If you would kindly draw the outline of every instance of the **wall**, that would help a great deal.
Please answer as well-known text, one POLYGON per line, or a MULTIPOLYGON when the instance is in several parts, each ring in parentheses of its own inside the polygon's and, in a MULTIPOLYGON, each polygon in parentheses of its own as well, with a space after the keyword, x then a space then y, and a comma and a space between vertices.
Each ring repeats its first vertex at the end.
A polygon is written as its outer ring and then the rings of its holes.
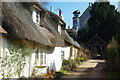
MULTIPOLYGON (((2 35, 2 44, 1 51, 2 49, 1 56, 2 58, 6 56, 7 54, 9 58, 11 56, 9 52, 9 45, 12 43, 9 41, 13 41, 11 42, 17 45, 20 44, 24 44, 23 41, 22 40, 17 40, 9 38, 6 36, 2 35)), ((21 71, 21 76, 23 76, 27 77, 31 74, 29 74, 30 70, 30 60, 29 56, 26 56, 25 58, 25 62, 24 61, 20 63, 25 63, 26 63, 24 67, 22 73, 21 71)), ((8 70, 9 69, 12 68, 13 70, 18 68, 14 66, 16 65, 13 66, 9 66, 8 70)), ((13 73, 13 76, 10 77, 17 78, 18 76, 18 74, 14 75, 13 73)), ((31 45, 31 44, 30 42, 29 45, 25 45, 27 44, 24 45, 29 46, 29 50, 31 45)), ((24 41, 25 43, 29 43, 28 42, 24 41)), ((12 73, 12 72, 13 71, 9 72, 12 73)), ((31 53, 30 52, 30 54, 31 54, 31 53)), ((17 64, 17 61, 16 62, 17 64)))
MULTIPOLYGON (((21 44, 23 44, 29 48, 30 50, 29 54, 25 57, 25 62, 23 63, 26 63, 21 74, 21 76, 27 77, 32 76, 33 71, 34 67, 36 71, 35 76, 36 74, 36 76, 41 74, 42 73, 48 73, 46 72, 52 68, 56 71, 59 71, 61 69, 62 63, 62 59, 61 57, 62 53, 60 52, 64 51, 64 59, 68 59, 70 56, 70 50, 71 52, 70 48, 71 48, 70 46, 64 47, 49 47, 36 44, 38 45, 35 45, 35 43, 29 41, 23 40, 18 40, 12 39, 12 43, 13 42, 18 45, 21 44), (41 54, 41 50, 43 50, 46 55, 46 64, 45 62, 44 66, 46 66, 46 67, 42 69, 35 68, 35 56, 36 52, 35 51, 36 47, 39 51, 39 54, 41 54)), ((3 54, 2 57, 5 53, 6 55, 6 51, 10 52, 8 50, 8 46, 10 43, 9 39, 10 40, 8 37, 2 36, 4 37, 0 38, 0 41, 2 41, 2 45, 1 50, 3 54)), ((76 52, 77 52, 75 48, 73 46, 72 49, 72 59, 74 59, 76 52)), ((15 78, 19 77, 17 76, 19 75, 14 75, 15 78)), ((39 57, 39 62, 40 60, 40 55, 39 57)))
POLYGON ((90 6, 88 6, 88 7, 80 17, 79 21, 80 19, 79 23, 80 21, 80 28, 85 27, 89 26, 88 25, 88 23, 87 22, 90 17, 90 12, 89 14, 90 6))
POLYGON ((64 59, 68 60, 70 56, 70 47, 62 47, 62 51, 64 51, 64 59))
POLYGON ((48 49, 46 59, 47 57, 47 67, 48 65, 50 70, 52 67, 55 71, 59 71, 62 65, 61 52, 61 47, 54 47, 56 48, 52 48, 48 49))
MULTIPOLYGON (((42 73, 47 73, 47 69, 49 68, 49 69, 53 68, 55 71, 59 71, 62 65, 61 52, 61 47, 57 47, 53 48, 55 47, 51 48, 46 46, 37 45, 36 47, 35 44, 32 42, 27 41, 23 40, 25 41, 21 40, 17 40, 13 39, 12 41, 16 44, 18 45, 21 44, 25 44, 28 48, 29 46, 29 48, 31 51, 29 55, 25 57, 25 62, 23 63, 26 63, 21 74, 21 76, 27 77, 32 76, 33 69, 35 68, 36 71, 36 75, 35 73, 36 76, 41 74, 42 73), (39 69, 34 67, 36 66, 35 63, 35 48, 36 48, 40 49, 38 50, 41 51, 41 49, 45 51, 46 55, 46 64, 44 64, 44 66, 48 66, 43 69, 39 69)), ((8 45, 10 44, 9 42, 9 38, 5 37, 4 36, 2 40, 2 44, 3 54, 7 53, 6 52, 5 49, 8 49, 8 45)), ((19 76, 17 75, 15 76, 13 76, 17 78, 19 76)), ((40 56, 39 57, 39 62, 40 60, 40 56)), ((38 53, 40 54, 40 52, 38 53)))
MULTIPOLYGON (((0 32, 0 58, 2 54, 2 34, 0 32)), ((1 69, 1 62, 0 64, 0 80, 2 76, 1 69)))
POLYGON ((0 32, 0 58, 2 54, 2 34, 0 32))

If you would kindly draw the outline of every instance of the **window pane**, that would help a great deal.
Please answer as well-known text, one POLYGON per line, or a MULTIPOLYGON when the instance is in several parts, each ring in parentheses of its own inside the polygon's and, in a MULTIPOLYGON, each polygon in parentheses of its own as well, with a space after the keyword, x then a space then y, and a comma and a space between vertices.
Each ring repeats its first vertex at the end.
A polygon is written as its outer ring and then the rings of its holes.
POLYGON ((34 10, 32 16, 34 22, 39 24, 40 22, 40 12, 38 10, 34 10))
POLYGON ((38 55, 39 57, 38 52, 38 48, 35 53, 37 53, 35 55, 35 59, 38 59, 38 55))
POLYGON ((43 59, 40 59, 40 65, 44 64, 43 63, 43 59))
POLYGON ((37 20, 36 18, 36 22, 39 22, 38 18, 37 20))
POLYGON ((44 54, 40 53, 40 59, 43 59, 43 55, 44 54))

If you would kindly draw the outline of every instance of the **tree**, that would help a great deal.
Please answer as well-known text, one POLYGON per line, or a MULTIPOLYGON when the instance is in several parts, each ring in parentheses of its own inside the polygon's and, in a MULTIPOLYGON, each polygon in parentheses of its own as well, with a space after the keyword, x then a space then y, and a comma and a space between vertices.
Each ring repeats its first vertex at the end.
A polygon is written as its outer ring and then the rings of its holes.
POLYGON ((98 34, 104 41, 109 42, 109 40, 113 39, 112 38, 112 36, 114 36, 116 32, 116 29, 119 24, 119 23, 118 21, 120 16, 119 15, 117 11, 116 9, 115 11, 115 6, 109 4, 111 3, 107 2, 102 2, 98 3, 100 2, 94 2, 96 3, 92 4, 91 10, 89 11, 91 16, 88 21, 89 28, 89 32, 93 32, 91 34, 91 36, 95 36, 93 35, 98 34))
POLYGON ((78 32, 78 37, 77 41, 81 44, 83 44, 87 42, 88 42, 89 38, 88 40, 89 33, 88 35, 88 29, 90 28, 86 27, 81 28, 78 32))
MULTIPOLYGON (((109 43, 109 42, 112 38, 114 36, 120 32, 116 30, 118 30, 119 29, 120 31, 119 25, 120 27, 120 15, 117 11, 116 9, 115 11, 115 6, 109 4, 111 3, 108 2, 96 2, 91 5, 91 9, 89 11, 91 16, 88 20, 89 29, 87 26, 86 30, 87 29, 89 30, 85 33, 84 33, 85 35, 78 33, 79 36, 82 36, 85 38, 85 37, 89 39, 90 39, 96 34, 98 34, 105 42, 109 43)), ((77 32, 82 32, 80 31, 84 29, 81 29, 77 32)))

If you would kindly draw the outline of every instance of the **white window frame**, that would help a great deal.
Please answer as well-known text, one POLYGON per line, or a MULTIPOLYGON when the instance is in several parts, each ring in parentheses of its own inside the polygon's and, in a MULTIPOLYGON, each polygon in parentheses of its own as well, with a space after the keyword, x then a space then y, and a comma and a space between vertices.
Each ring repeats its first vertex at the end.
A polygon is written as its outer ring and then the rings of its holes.
MULTIPOLYGON (((39 66, 45 66, 46 64, 46 51, 44 49, 40 49, 39 51, 38 49, 38 53, 35 53, 35 57, 36 65, 39 66), (36 55, 38 55, 37 59, 36 60, 36 55), (41 55, 43 55, 42 57, 41 59, 41 55), (42 61, 42 62, 41 63, 41 61, 42 61)), ((37 51, 36 50, 36 52, 37 52, 37 51)))
POLYGON ((35 9, 34 9, 32 13, 32 16, 33 22, 39 25, 40 23, 40 11, 35 9))
POLYGON ((39 60, 40 56, 39 58, 39 50, 37 48, 35 51, 35 65, 38 66, 39 66, 39 62, 40 64, 39 60))
POLYGON ((40 65, 42 66, 46 65, 46 51, 43 49, 41 49, 40 52, 40 65), (42 54, 42 58, 41 60, 41 56, 42 54), (42 60, 42 64, 41 62, 42 60))

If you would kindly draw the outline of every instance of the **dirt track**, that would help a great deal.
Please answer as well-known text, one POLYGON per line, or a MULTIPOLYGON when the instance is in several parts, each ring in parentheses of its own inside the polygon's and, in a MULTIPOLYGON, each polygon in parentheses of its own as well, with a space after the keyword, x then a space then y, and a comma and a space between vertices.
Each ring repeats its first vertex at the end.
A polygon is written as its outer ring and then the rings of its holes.
POLYGON ((105 74, 103 70, 104 69, 106 65, 104 60, 91 60, 93 59, 86 61, 88 62, 83 63, 79 66, 78 66, 76 70, 72 72, 70 72, 64 75, 62 78, 108 78, 105 74))

